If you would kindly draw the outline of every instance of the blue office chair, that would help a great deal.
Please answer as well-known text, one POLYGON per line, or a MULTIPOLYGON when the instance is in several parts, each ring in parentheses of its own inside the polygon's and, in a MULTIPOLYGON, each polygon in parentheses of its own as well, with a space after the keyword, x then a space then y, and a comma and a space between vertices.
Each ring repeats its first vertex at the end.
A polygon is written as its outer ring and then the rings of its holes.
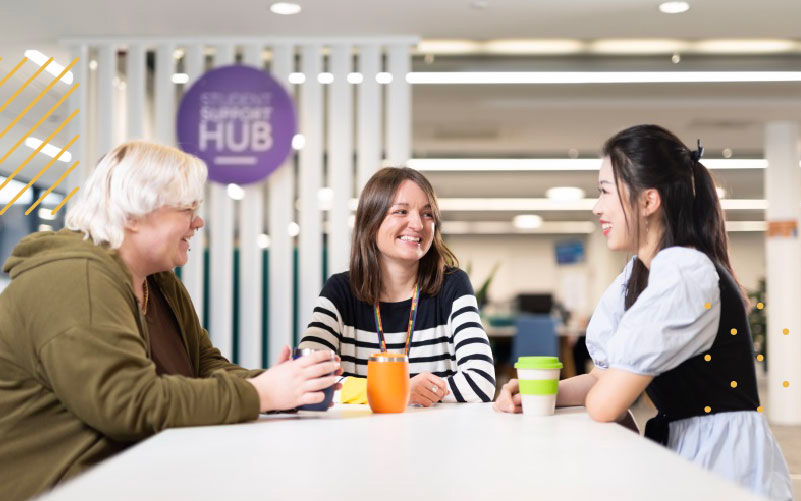
POLYGON ((512 348, 512 363, 516 362, 520 356, 559 356, 559 341, 557 331, 557 321, 553 316, 542 314, 524 314, 519 314, 516 321, 517 333, 513 339, 512 348))

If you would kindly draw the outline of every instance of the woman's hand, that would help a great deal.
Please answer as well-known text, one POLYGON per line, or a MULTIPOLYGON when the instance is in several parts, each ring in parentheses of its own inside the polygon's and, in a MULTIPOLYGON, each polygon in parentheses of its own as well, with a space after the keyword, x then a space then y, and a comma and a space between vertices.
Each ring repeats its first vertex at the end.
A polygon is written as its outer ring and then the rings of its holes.
POLYGON ((517 379, 510 379, 502 388, 497 399, 496 400, 493 405, 494 410, 498 412, 515 413, 522 413, 522 403, 519 391, 519 383, 517 379))
POLYGON ((278 363, 258 376, 247 380, 255 387, 259 395, 261 412, 292 409, 300 405, 318 403, 324 400, 323 390, 333 385, 335 390, 341 387, 336 381, 342 372, 338 356, 332 361, 330 352, 319 351, 295 360, 290 360, 290 348, 286 345, 280 354, 278 363))
POLYGON ((425 407, 429 407, 434 403, 438 402, 446 395, 450 393, 448 389, 446 381, 428 372, 423 372, 410 379, 410 399, 409 403, 414 403, 419 404, 425 407))

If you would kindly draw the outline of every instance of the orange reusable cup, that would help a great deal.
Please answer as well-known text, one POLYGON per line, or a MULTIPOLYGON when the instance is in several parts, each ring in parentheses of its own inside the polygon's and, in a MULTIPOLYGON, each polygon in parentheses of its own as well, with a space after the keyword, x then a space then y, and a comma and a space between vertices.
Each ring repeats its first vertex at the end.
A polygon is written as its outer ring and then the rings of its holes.
POLYGON ((367 397, 372 413, 403 413, 406 409, 409 399, 409 364, 407 355, 383 352, 371 355, 368 362, 367 385, 367 397))

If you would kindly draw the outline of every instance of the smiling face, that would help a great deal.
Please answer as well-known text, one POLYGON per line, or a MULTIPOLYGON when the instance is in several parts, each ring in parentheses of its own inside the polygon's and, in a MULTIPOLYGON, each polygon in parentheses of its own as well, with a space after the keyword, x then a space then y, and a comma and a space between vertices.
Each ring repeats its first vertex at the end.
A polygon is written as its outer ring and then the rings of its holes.
POLYGON ((190 247, 189 240, 194 234, 196 230, 204 225, 203 219, 196 215, 197 203, 192 207, 163 207, 152 212, 130 226, 129 235, 137 251, 136 253, 150 273, 170 270, 186 264, 190 247))
MULTIPOLYGON (((610 159, 607 155, 603 160, 598 178, 599 186, 599 197, 593 209, 593 213, 599 218, 603 233, 607 240, 607 246, 611 250, 637 251, 633 236, 634 232, 627 220, 626 214, 632 214, 627 206, 625 210, 621 200, 628 201, 628 189, 621 183, 619 190, 616 184, 610 159)), ((633 217, 629 216, 628 221, 633 221, 633 217)))
POLYGON ((395 195, 393 202, 378 229, 376 236, 376 243, 382 259, 412 264, 418 262, 428 251, 432 245, 435 229, 434 217, 429 199, 420 187, 414 182, 407 179, 401 183, 395 195))

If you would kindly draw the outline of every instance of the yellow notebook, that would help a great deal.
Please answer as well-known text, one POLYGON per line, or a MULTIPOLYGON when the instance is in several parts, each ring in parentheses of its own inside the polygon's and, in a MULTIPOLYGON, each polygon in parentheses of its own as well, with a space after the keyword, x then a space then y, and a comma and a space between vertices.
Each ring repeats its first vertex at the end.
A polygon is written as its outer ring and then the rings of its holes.
POLYGON ((343 386, 341 391, 340 402, 344 404, 367 404, 367 378, 352 377, 348 377, 343 381, 343 386))

